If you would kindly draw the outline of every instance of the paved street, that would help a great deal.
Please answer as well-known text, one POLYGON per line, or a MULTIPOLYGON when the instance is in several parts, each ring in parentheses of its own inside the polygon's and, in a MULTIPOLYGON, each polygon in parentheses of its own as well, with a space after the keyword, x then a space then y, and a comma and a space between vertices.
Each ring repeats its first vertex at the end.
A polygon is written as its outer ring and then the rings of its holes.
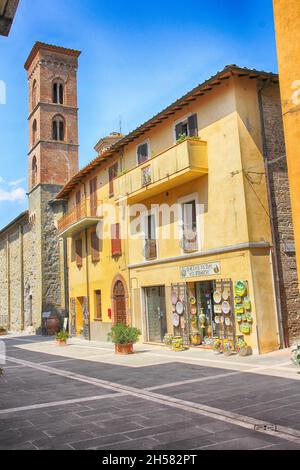
POLYGON ((227 449, 300 449, 300 377, 295 368, 289 364, 285 353, 257 358, 231 358, 224 360, 207 351, 193 350, 187 353, 172 353, 160 347, 140 345, 136 347, 137 354, 129 357, 115 357, 109 343, 91 344, 74 340, 65 348, 55 347, 53 339, 37 337, 5 338, 8 359, 0 381, 0 449, 128 449, 206 450, 227 449))

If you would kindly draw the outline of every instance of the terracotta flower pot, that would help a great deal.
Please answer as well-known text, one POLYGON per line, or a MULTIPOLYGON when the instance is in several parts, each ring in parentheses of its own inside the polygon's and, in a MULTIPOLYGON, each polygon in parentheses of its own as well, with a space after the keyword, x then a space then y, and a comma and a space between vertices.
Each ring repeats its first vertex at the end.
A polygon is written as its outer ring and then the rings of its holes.
POLYGON ((124 355, 133 354, 133 344, 131 343, 127 344, 115 344, 115 354, 120 354, 124 355))
POLYGON ((67 341, 66 340, 62 340, 56 339, 56 345, 62 347, 62 346, 66 346, 67 345, 67 341))

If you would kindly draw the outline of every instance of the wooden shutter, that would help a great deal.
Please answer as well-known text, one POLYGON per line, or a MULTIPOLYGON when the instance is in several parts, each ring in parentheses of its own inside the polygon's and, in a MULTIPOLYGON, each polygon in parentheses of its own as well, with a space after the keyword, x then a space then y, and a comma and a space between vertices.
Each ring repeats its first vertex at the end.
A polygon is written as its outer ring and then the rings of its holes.
POLYGON ((96 292, 95 290, 95 320, 102 321, 102 301, 101 290, 97 290, 96 292))
POLYGON ((183 125, 181 121, 180 123, 179 123, 175 126, 176 142, 179 139, 182 134, 184 134, 183 125))
POLYGON ((91 254, 92 262, 96 262, 100 260, 100 245, 98 236, 96 231, 92 231, 94 232, 91 232, 91 254))
POLYGON ((96 216, 97 214, 97 177, 96 177, 91 180, 90 181, 90 208, 91 216, 96 216))
POLYGON ((82 266, 82 239, 77 239, 75 242, 75 246, 76 262, 77 266, 80 267, 82 266))
POLYGON ((118 165, 117 163, 115 164, 109 168, 109 197, 112 197, 114 194, 114 187, 113 180, 117 177, 118 169, 118 165))
POLYGON ((197 114, 192 114, 188 119, 189 137, 198 136, 198 125, 197 114))
POLYGON ((112 256, 121 256, 122 254, 122 250, 120 234, 120 224, 119 223, 111 225, 111 240, 112 252, 112 256))

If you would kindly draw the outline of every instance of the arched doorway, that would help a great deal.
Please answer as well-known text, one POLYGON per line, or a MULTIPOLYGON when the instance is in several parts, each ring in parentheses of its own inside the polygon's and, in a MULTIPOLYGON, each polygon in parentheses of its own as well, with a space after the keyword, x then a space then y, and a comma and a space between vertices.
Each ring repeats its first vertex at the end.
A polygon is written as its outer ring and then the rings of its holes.
POLYGON ((122 324, 127 325, 127 301, 128 297, 127 293, 126 284, 122 278, 118 277, 115 281, 113 285, 113 290, 112 294, 113 300, 113 324, 124 323, 122 324))

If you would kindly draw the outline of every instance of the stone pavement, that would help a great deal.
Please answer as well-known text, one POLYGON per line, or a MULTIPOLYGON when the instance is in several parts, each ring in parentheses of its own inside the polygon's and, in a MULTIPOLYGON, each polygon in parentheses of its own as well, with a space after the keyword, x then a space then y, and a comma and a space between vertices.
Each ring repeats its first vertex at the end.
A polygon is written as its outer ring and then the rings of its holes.
POLYGON ((71 340, 71 345, 65 348, 56 347, 52 339, 37 337, 5 338, 8 359, 4 369, 4 374, 0 379, 0 449, 166 449, 170 450, 207 449, 300 449, 300 383, 296 368, 289 363, 289 352, 283 351, 270 355, 242 359, 238 357, 225 359, 214 355, 209 351, 193 350, 182 353, 173 353, 158 346, 138 345, 136 355, 124 357, 115 357, 109 343, 87 343, 80 340, 71 340), (270 426, 266 432, 261 429, 262 422, 278 425, 277 433, 270 426))

